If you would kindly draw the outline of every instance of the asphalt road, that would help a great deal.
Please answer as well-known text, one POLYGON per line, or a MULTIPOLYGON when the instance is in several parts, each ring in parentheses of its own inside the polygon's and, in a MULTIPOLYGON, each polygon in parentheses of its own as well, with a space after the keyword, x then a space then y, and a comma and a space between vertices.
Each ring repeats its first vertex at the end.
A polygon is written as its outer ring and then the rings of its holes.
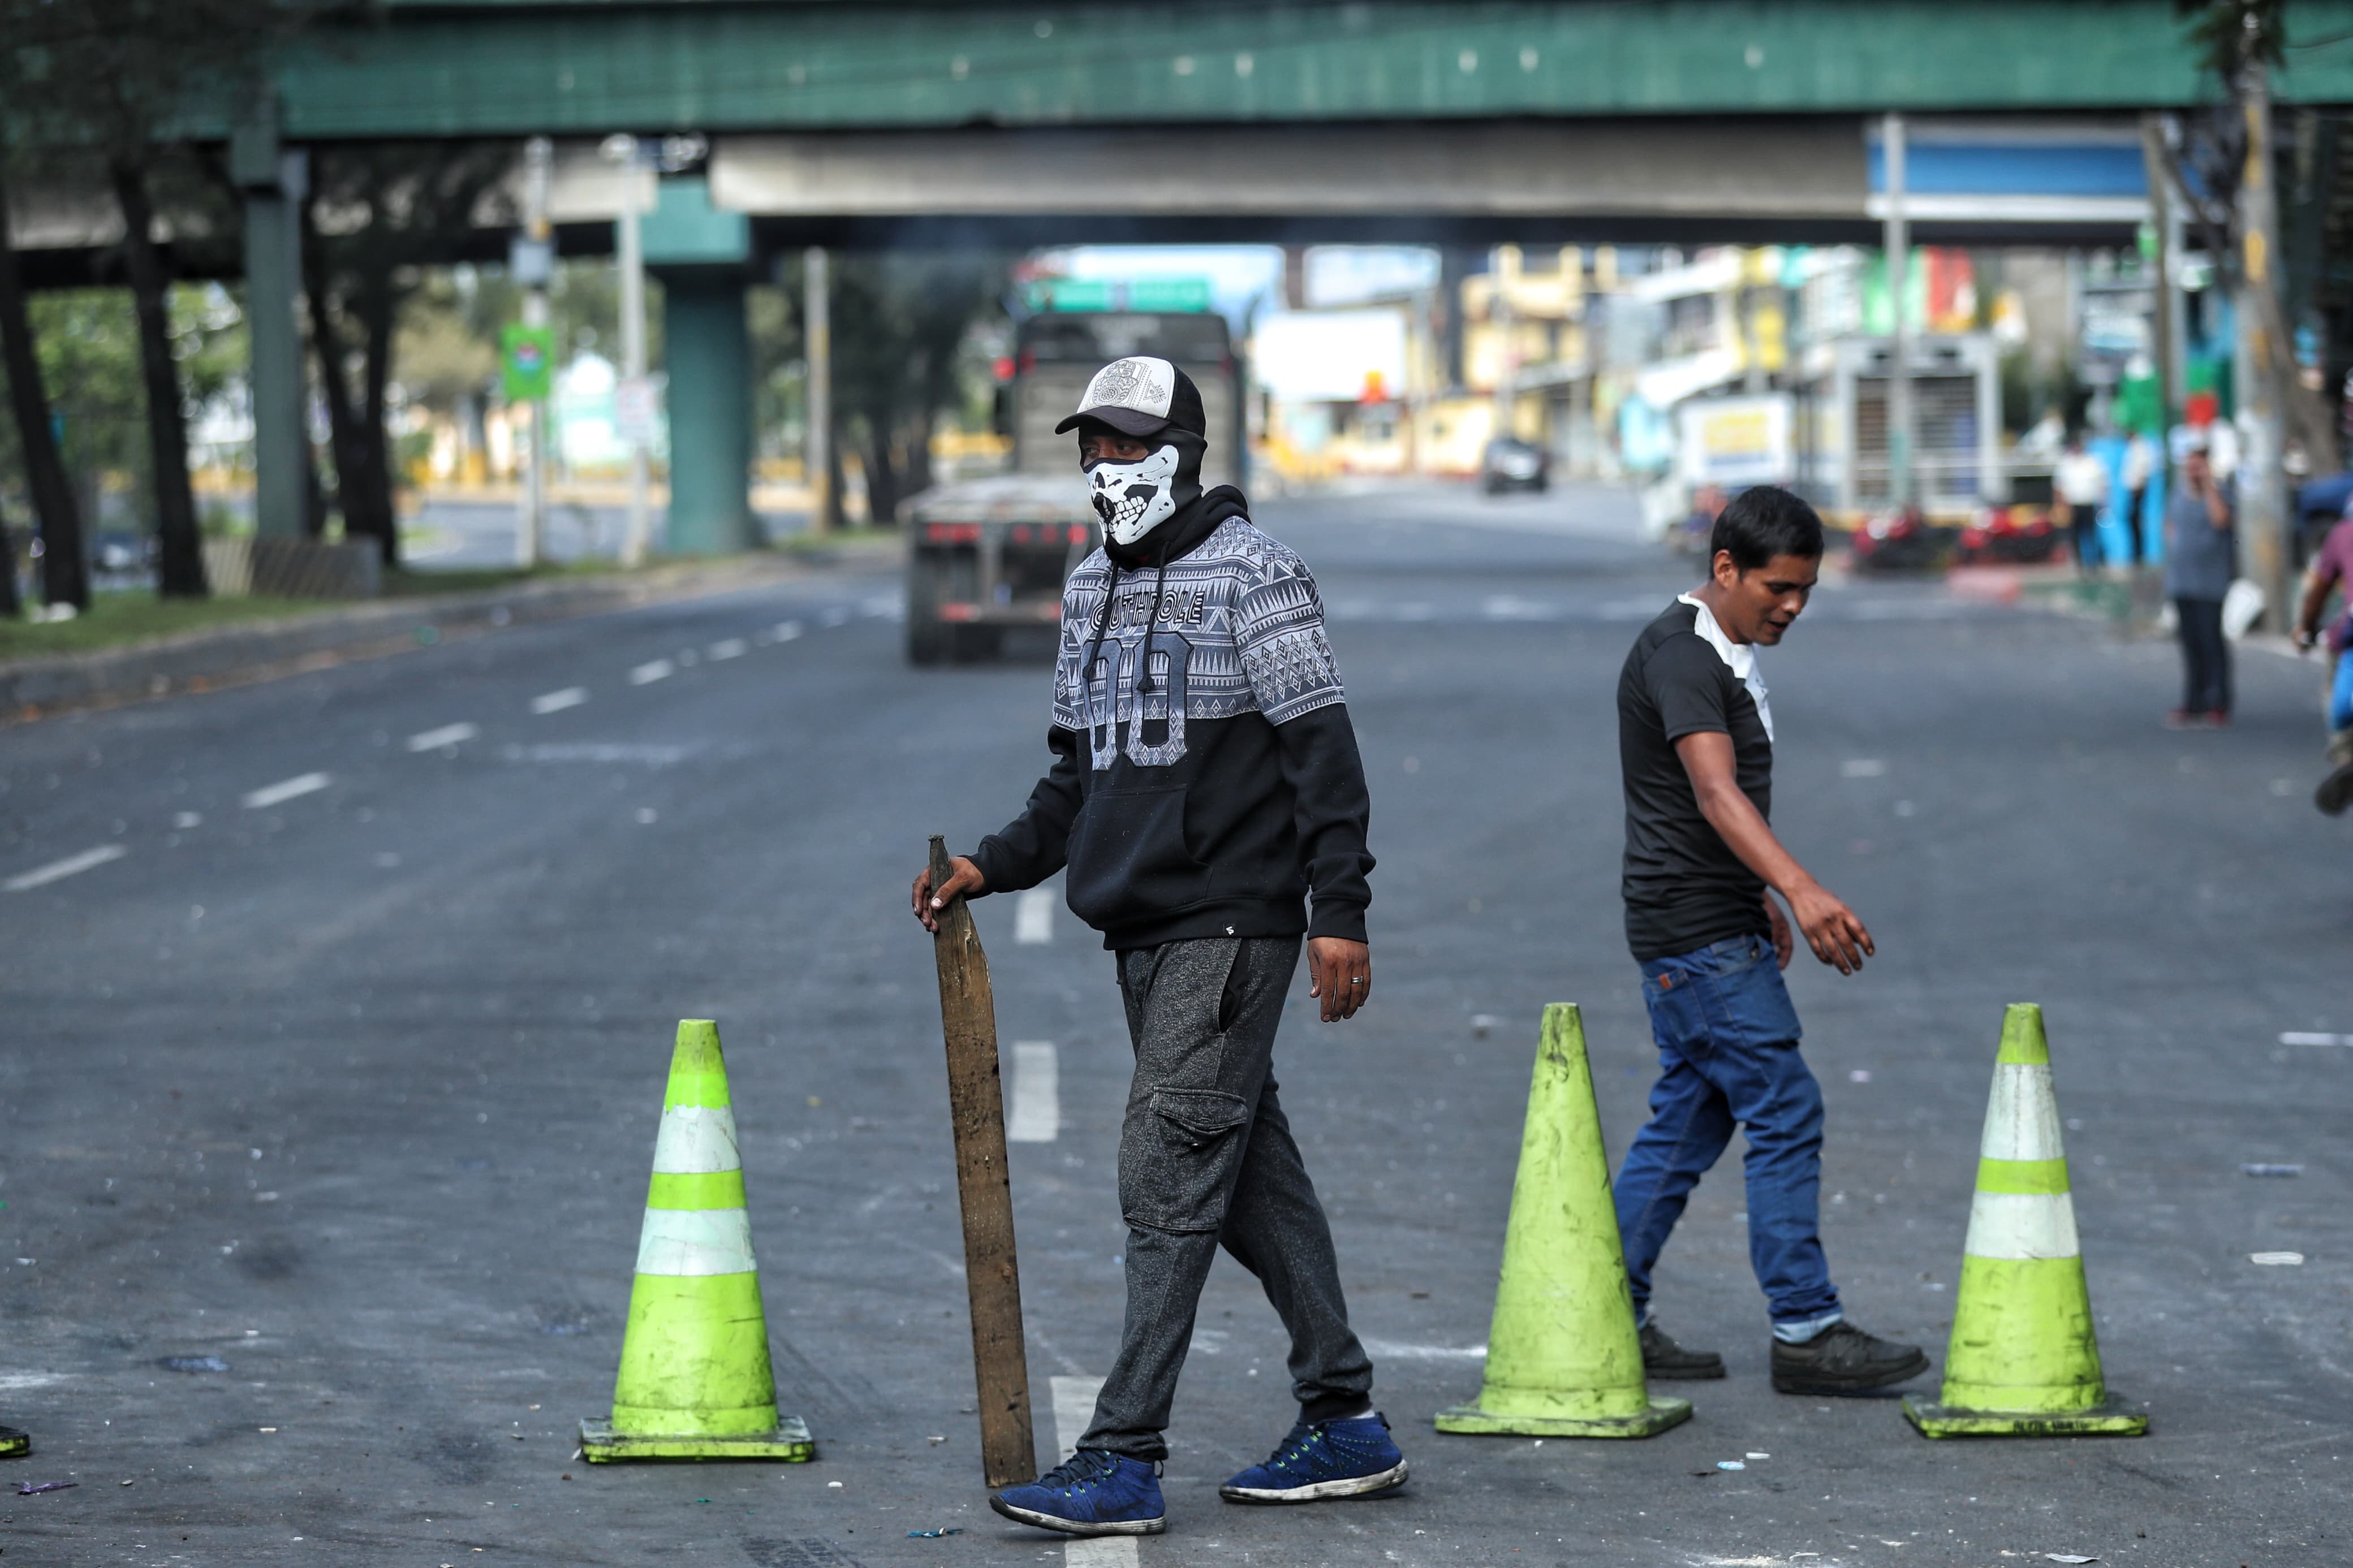
MULTIPOLYGON (((901 662, 894 581, 851 567, 756 592, 506 632, 361 666, 6 730, 1 756, 0 945, 0 1418, 37 1436, 0 1480, 78 1487, 0 1500, 5 1563, 218 1564, 1113 1563, 1005 1524, 982 1501, 931 948, 903 906, 928 832, 965 846, 1013 814, 1045 757, 1046 673, 1039 662, 918 672, 901 662), (608 1402, 671 1032, 680 1016, 717 1017, 728 1047, 783 1403, 815 1429, 819 1463, 592 1468, 572 1459, 575 1422, 608 1402)), ((1357 1021, 1320 1026, 1299 985, 1279 1066, 1415 1480, 1396 1500, 1276 1511, 1222 1506, 1214 1484, 1270 1448, 1290 1421, 1276 1321, 1230 1261, 1214 1275, 1171 1436, 1169 1535, 1142 1543, 1144 1563, 2005 1564, 2063 1552, 2145 1565, 2353 1562, 2343 1483, 2353 1444, 2353 1233, 2341 1141, 2353 1049, 2279 1044, 2283 1031, 2348 1033, 2347 826, 2315 815, 2316 672, 2249 652, 2232 732, 2168 733, 2173 649, 1905 583, 1829 585, 1767 668, 1780 738, 1778 826, 1873 926, 1882 957, 1854 980, 1801 963, 1791 982, 1831 1106, 1826 1240, 1852 1312, 1871 1329, 1944 1347, 2001 1005, 2045 1004, 2109 1382, 2154 1412, 2147 1439, 1927 1444, 1888 1401, 1774 1395, 1733 1156, 1702 1187, 1660 1271, 1664 1321, 1731 1363, 1686 1426, 1641 1444, 1438 1437, 1430 1416, 1475 1391, 1540 1008, 1583 1004, 1612 1152, 1638 1123, 1651 1054, 1620 922, 1613 683, 1628 641, 1689 570, 1627 539, 1618 500, 1409 491, 1271 504, 1264 518, 1319 570, 1375 792, 1375 995, 1357 1021), (2245 1162, 2301 1164, 2296 1178, 2250 1179, 2245 1162)), ((1041 1447, 1111 1358, 1122 1295, 1113 1155, 1127 1057, 1108 959, 1064 910, 982 902, 1004 1041, 1020 1053, 1013 1167, 1041 1447)))

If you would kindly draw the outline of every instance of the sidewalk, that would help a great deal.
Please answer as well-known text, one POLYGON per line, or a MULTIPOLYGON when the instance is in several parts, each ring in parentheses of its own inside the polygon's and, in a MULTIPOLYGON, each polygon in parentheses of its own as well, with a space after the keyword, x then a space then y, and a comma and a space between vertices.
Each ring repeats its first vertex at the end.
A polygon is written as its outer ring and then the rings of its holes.
POLYGON ((361 659, 378 658, 512 626, 729 592, 825 571, 829 563, 780 552, 672 564, 575 581, 542 581, 425 597, 323 605, 317 612, 260 623, 202 630, 102 651, 0 660, 0 726, 26 722, 60 712, 246 685, 361 659))

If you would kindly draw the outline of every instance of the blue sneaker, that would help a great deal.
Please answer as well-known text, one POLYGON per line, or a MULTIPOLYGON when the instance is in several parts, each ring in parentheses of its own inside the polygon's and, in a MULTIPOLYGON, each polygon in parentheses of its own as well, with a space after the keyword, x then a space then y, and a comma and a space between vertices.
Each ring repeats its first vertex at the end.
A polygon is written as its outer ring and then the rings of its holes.
POLYGON ((1029 1525, 1078 1536, 1155 1534, 1166 1531, 1165 1509, 1155 1464, 1097 1449, 1080 1449, 1068 1460, 1030 1483, 1008 1488, 989 1498, 990 1507, 1003 1517, 1029 1525))
POLYGON ((1267 1460, 1234 1476, 1219 1489, 1219 1496, 1229 1502, 1275 1504, 1371 1495, 1398 1487, 1408 1479, 1408 1464, 1391 1438, 1386 1418, 1377 1412, 1363 1417, 1298 1424, 1267 1460))

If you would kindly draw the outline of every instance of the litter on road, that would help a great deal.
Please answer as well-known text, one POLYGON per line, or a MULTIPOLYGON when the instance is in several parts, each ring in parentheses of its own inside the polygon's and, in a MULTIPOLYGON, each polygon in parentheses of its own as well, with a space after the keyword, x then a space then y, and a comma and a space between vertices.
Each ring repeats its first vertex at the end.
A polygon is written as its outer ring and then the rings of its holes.
POLYGON ((2243 1174, 2252 1177, 2290 1178, 2302 1175, 2304 1165, 2296 1163, 2246 1163, 2240 1167, 2243 1174))
POLYGON ((79 1482, 68 1481, 52 1481, 41 1483, 20 1483, 16 1489, 16 1495, 28 1496, 65 1489, 78 1486, 79 1482))
POLYGON ((2304 1254, 2293 1251, 2267 1251, 2250 1254, 2252 1263, 2265 1266, 2301 1266, 2306 1260, 2304 1254))
POLYGON ((939 1529, 907 1531, 908 1539, 937 1539, 964 1532, 961 1527, 948 1527, 939 1529))

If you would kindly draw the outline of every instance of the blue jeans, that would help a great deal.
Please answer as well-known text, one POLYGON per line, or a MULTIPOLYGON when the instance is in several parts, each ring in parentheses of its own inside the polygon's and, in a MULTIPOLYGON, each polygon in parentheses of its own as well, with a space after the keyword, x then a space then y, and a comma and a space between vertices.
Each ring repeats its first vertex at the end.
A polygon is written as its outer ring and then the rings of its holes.
POLYGON ((2332 733, 2353 729, 2353 645, 2349 647, 2337 658, 2329 701, 2328 726, 2332 733))
POLYGON ((1637 1314, 1647 1311, 1652 1268, 1693 1188, 1725 1150, 1736 1124, 1746 1135, 1746 1175, 1751 1261, 1776 1325, 1799 1325, 1834 1316, 1841 1310, 1819 1236, 1819 1191, 1823 1107, 1820 1088, 1799 1052, 1800 1027, 1767 939, 1743 935, 1679 956, 1642 963, 1643 990, 1661 1058, 1662 1074, 1651 1095, 1651 1117, 1630 1146, 1612 1191, 1637 1314))

